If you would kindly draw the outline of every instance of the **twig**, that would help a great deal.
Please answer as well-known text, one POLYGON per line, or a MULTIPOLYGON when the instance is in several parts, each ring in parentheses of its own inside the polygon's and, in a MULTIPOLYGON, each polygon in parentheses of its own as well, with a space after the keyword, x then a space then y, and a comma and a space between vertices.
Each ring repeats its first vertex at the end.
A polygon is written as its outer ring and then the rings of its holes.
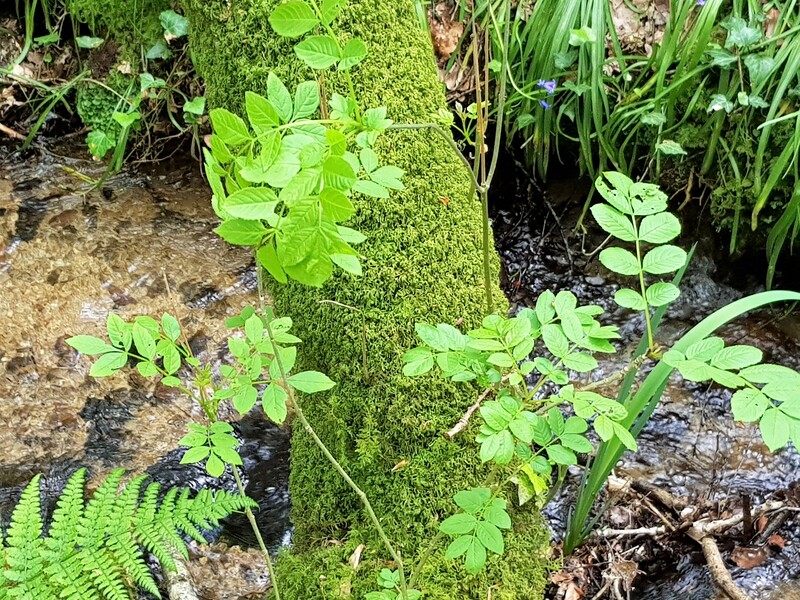
MULTIPOLYGON (((724 519, 712 520, 702 519, 694 523, 687 533, 693 539, 700 542, 703 537, 723 532, 741 523, 744 519, 744 513, 740 512, 724 519)), ((751 513, 754 520, 763 514, 774 512, 785 508, 785 503, 781 501, 776 501, 772 500, 764 503, 751 513)))
POLYGON ((734 581, 730 573, 726 567, 716 542, 712 536, 708 535, 698 540, 701 546, 714 582, 733 600, 752 600, 752 598, 741 589, 734 581))
POLYGON ((603 538, 626 537, 644 535, 652 537, 665 534, 669 531, 667 527, 663 525, 662 526, 634 528, 632 529, 616 529, 606 528, 598 531, 596 535, 603 538))
MULTIPOLYGON (((494 388, 487 388, 479 395, 477 399, 467 410, 453 427, 443 435, 446 439, 450 440, 459 433, 465 430, 472 415, 477 411, 481 404, 494 390, 494 388)), ((507 374, 502 381, 506 381, 509 377, 507 374)))
POLYGON ((20 140, 24 140, 26 136, 0 123, 0 132, 2 132, 14 139, 20 140))

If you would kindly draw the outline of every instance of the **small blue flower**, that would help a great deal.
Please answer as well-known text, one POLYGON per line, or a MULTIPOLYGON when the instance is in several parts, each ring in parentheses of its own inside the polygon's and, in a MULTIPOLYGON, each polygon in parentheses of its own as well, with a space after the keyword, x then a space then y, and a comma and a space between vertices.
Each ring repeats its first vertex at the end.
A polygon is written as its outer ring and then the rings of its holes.
POLYGON ((543 89, 550 95, 554 94, 557 84, 556 80, 539 80, 537 86, 541 89, 543 89))
POLYGON ((545 109, 548 110, 552 107, 551 106, 546 100, 542 99, 543 100, 539 100, 539 104, 545 109))
POLYGON ((705 6, 706 2, 706 0, 697 0, 697 5, 698 7, 702 7, 705 6))

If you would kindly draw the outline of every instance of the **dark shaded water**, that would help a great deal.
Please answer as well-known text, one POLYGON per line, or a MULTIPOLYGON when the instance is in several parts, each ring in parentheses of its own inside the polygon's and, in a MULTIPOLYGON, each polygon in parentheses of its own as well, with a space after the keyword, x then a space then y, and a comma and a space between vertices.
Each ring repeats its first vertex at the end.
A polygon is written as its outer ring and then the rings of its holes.
MULTIPOLYGON (((695 502, 719 505, 720 509, 739 507, 742 494, 750 497, 754 506, 768 496, 800 481, 800 454, 791 446, 772 456, 753 425, 734 424, 730 409, 730 392, 717 387, 681 381, 676 374, 667 389, 661 403, 638 440, 639 452, 624 454, 615 475, 648 482, 695 502)), ((496 241, 506 269, 506 291, 517 307, 532 305, 543 290, 570 289, 583 304, 599 304, 608 311, 600 320, 621 327, 617 354, 600 359, 600 370, 591 376, 596 381, 625 367, 644 331, 643 317, 617 307, 611 300, 621 281, 600 266, 593 251, 604 239, 590 228, 587 235, 566 241, 561 233, 573 231, 587 188, 578 181, 556 183, 544 194, 536 193, 537 199, 499 210, 495 216, 496 241)), ((734 269, 727 273, 717 272, 716 264, 718 249, 710 232, 685 232, 678 242, 686 248, 698 241, 698 249, 682 284, 682 297, 670 307, 657 340, 667 347, 703 318, 736 298, 761 290, 758 270, 734 269)), ((643 557, 640 566, 647 566, 647 574, 637 582, 629 597, 649 600, 681 598, 703 600, 717 597, 698 547, 681 547, 679 552, 664 547, 662 555, 643 557)), ((785 599, 800 593, 800 584, 787 583, 800 577, 800 525, 794 512, 779 532, 789 544, 758 567, 747 570, 732 567, 734 578, 753 598, 785 599)), ((729 343, 753 344, 764 351, 766 361, 800 368, 800 329, 797 318, 780 320, 777 313, 764 311, 733 321, 719 333, 729 343)), ((573 505, 579 476, 577 470, 545 512, 557 537, 564 532, 568 512, 573 505)), ((614 397, 615 389, 597 390, 614 397)))

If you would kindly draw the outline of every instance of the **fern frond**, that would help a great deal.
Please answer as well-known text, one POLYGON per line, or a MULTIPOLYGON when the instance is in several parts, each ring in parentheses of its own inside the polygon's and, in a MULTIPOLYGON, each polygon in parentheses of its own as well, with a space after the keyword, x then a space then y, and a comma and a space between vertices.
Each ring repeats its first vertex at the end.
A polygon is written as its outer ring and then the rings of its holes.
POLYGON ((43 583, 44 561, 41 555, 41 550, 43 545, 42 534, 43 527, 39 485, 40 477, 38 474, 24 490, 12 514, 6 538, 7 548, 5 555, 6 568, 3 576, 10 582, 7 593, 10 598, 39 598, 46 599, 55 598, 43 583))
POLYGON ((143 548, 155 556, 165 570, 175 570, 174 553, 189 557, 181 532, 204 542, 201 529, 209 529, 218 525, 221 518, 246 506, 256 506, 252 500, 223 492, 214 493, 203 490, 193 499, 188 489, 171 488, 159 503, 160 486, 153 482, 141 493, 146 477, 136 477, 120 490, 124 471, 116 470, 101 484, 87 504, 84 499, 85 469, 80 469, 69 480, 56 506, 48 532, 44 538, 39 490, 40 476, 35 477, 26 488, 12 514, 11 522, 5 539, 0 538, 0 600, 131 600, 136 585, 160 599, 159 590, 144 560, 143 548))

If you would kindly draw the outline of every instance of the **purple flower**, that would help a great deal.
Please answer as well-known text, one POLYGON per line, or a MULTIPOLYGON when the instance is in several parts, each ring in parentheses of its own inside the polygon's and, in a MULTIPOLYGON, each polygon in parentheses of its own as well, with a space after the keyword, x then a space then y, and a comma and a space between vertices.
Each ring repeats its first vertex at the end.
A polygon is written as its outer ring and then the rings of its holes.
POLYGON ((551 108, 551 106, 546 100, 542 99, 543 100, 539 100, 539 104, 545 109, 547 110, 551 108))
POLYGON ((556 86, 557 84, 556 80, 539 80, 537 85, 540 89, 544 89, 550 96, 555 93, 556 86))
POLYGON ((706 0, 697 0, 697 5, 698 7, 702 7, 705 6, 706 2, 706 0))

